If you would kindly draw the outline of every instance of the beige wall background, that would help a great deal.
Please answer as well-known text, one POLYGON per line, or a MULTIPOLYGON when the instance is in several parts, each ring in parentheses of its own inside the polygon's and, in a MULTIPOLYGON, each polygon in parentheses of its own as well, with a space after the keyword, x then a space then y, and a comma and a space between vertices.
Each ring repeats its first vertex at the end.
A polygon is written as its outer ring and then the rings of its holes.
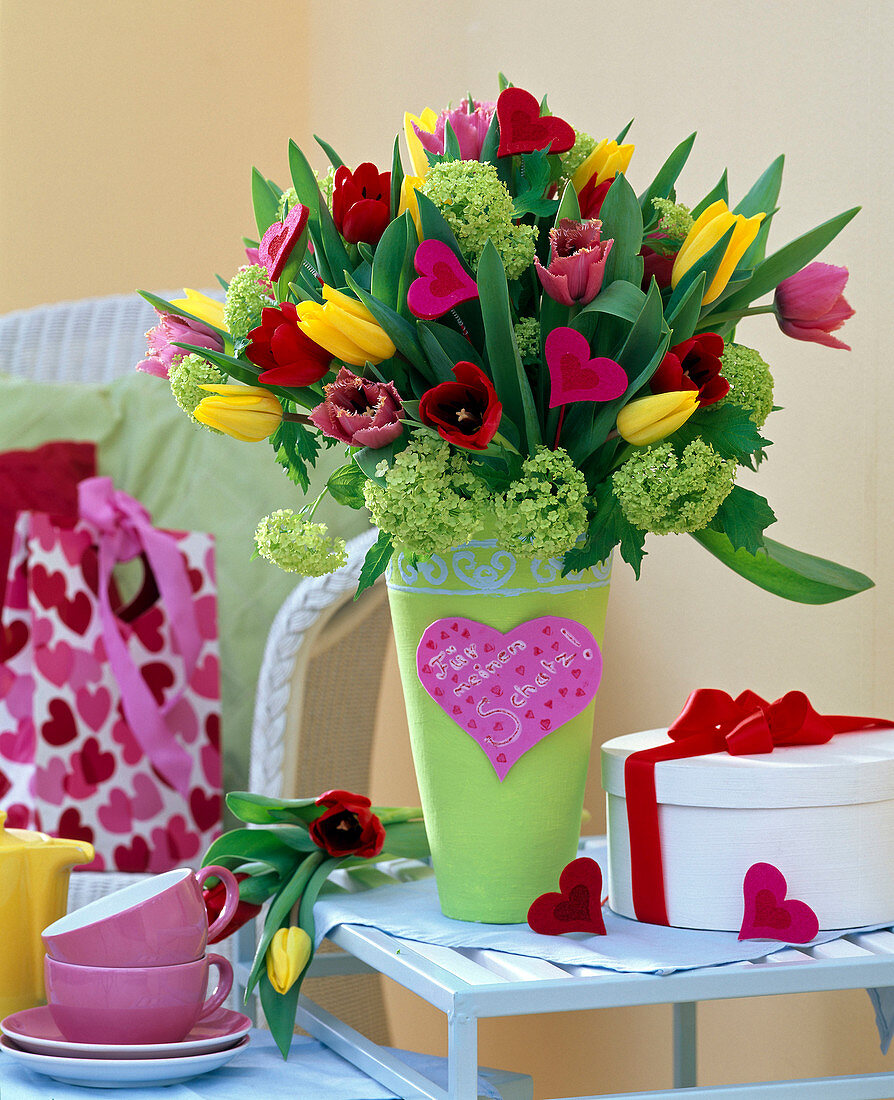
MULTIPOLYGON (((868 571, 878 588, 839 604, 815 609, 781 602, 735 578, 688 538, 651 538, 640 583, 620 564, 613 580, 603 683, 597 706, 597 740, 669 722, 693 687, 752 688, 771 698, 797 686, 824 711, 894 715, 892 511, 890 257, 891 4, 884 2, 757 4, 731 0, 476 3, 286 2, 89 0, 0 0, 0 310, 147 287, 204 286, 241 263, 240 237, 251 232, 250 165, 285 183, 289 136, 312 154, 314 131, 326 137, 348 163, 371 159, 385 165, 404 110, 439 106, 470 91, 481 99, 495 96, 497 68, 539 96, 548 91, 552 110, 598 137, 612 136, 633 116, 637 149, 629 174, 637 189, 645 185, 671 148, 694 128, 700 137, 677 187, 682 201, 697 201, 727 165, 734 200, 779 152, 787 153, 786 175, 772 239, 778 245, 858 202, 864 210, 821 258, 850 267, 849 299, 858 312, 845 331, 851 354, 787 340, 766 316, 740 327, 739 339, 759 347, 777 379, 772 455, 756 483, 780 516, 772 537, 868 571)), ((867 997, 861 992, 703 1005, 699 1011, 701 1080, 714 1083, 883 1069, 867 997)), ((670 1082, 670 1011, 662 1007, 489 1022, 481 1027, 481 1060, 535 1074, 538 1097, 663 1086, 670 1082)), ((394 697, 381 709, 373 798, 391 803, 414 799, 412 770, 394 697)), ((440 1016, 396 989, 388 1005, 398 1043, 443 1051, 440 1016)), ((596 764, 587 801, 597 830, 603 821, 596 764)))

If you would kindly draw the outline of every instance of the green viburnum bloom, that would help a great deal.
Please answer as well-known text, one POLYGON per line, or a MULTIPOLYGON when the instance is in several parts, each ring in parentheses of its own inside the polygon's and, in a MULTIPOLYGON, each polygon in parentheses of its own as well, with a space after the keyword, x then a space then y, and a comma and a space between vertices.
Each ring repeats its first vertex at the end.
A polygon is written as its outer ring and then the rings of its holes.
POLYGON ((773 392, 774 382, 768 366, 757 351, 738 344, 728 343, 721 358, 722 368, 721 372, 730 384, 730 391, 720 402, 706 408, 715 408, 727 402, 738 406, 749 412, 751 419, 759 429, 763 426, 773 406, 773 392))
POLYGON ((586 479, 563 448, 553 451, 539 445, 534 454, 524 461, 520 476, 496 502, 497 539, 502 547, 517 551, 523 546, 524 552, 532 557, 545 558, 559 557, 572 548, 587 525, 587 512, 584 504, 587 494, 586 479))
POLYGON ((277 214, 278 220, 283 221, 289 212, 298 202, 297 190, 293 187, 290 187, 282 192, 279 199, 277 214))
POLYGON ((579 130, 575 131, 575 141, 571 148, 565 153, 560 155, 561 166, 560 187, 571 180, 578 169, 597 145, 596 140, 584 131, 579 130))
POLYGON ((535 252, 536 226, 513 224, 513 202, 510 193, 499 179, 496 168, 492 164, 475 161, 457 160, 433 165, 425 178, 421 191, 435 203, 452 230, 465 257, 473 266, 477 264, 487 240, 491 240, 501 257, 509 280, 517 278, 532 264, 535 252))
POLYGON ((394 542, 413 555, 427 559, 432 552, 447 552, 451 547, 467 543, 480 525, 482 515, 490 503, 490 493, 469 467, 469 463, 444 440, 420 432, 404 451, 400 452, 385 475, 385 487, 368 480, 364 486, 364 495, 374 523, 389 534, 394 542))
MULTIPOLYGON (((208 392, 201 389, 202 385, 218 385, 227 383, 228 376, 218 368, 197 354, 193 353, 172 361, 169 370, 169 380, 173 396, 177 404, 196 424, 200 423, 194 416, 194 410, 203 399, 209 396, 208 392)), ((218 430, 202 423, 202 427, 219 434, 218 430)))
POLYGON ((234 275, 227 290, 224 308, 224 320, 227 328, 235 340, 243 339, 251 329, 260 324, 262 307, 273 305, 272 289, 266 269, 260 265, 244 265, 234 275))
POLYGON ((286 572, 294 572, 309 576, 322 576, 344 565, 347 561, 346 546, 343 539, 329 537, 325 524, 313 523, 290 509, 280 509, 263 518, 255 531, 255 544, 260 555, 286 572))
POLYGON ((694 224, 690 209, 683 204, 676 204, 669 199, 661 198, 652 198, 652 204, 659 215, 659 229, 673 239, 683 242, 694 224))
POLYGON ((637 450, 612 476, 613 492, 628 523, 643 530, 657 534, 681 533, 702 529, 709 523, 733 487, 736 471, 736 464, 719 456, 710 445, 697 438, 686 446, 679 456, 669 442, 637 450))
POLYGON ((538 360, 540 356, 540 323, 536 318, 526 317, 519 320, 514 326, 515 338, 519 354, 523 361, 531 361, 538 360))

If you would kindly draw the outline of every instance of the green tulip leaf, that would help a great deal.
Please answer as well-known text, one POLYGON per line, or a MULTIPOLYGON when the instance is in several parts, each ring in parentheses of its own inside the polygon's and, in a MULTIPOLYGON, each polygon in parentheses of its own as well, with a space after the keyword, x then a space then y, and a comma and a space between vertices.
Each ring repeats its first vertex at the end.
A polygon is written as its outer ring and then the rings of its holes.
POLYGON ((701 303, 704 294, 706 282, 706 273, 702 271, 695 280, 690 283, 688 288, 684 293, 672 306, 669 301, 666 316, 667 322, 672 331, 672 346, 681 343, 692 336, 698 323, 702 308, 701 303))
POLYGON ((753 555, 743 549, 734 549, 727 535, 710 529, 690 533, 692 537, 727 566, 752 583, 780 597, 805 604, 826 604, 849 597, 873 587, 874 582, 863 574, 840 564, 787 547, 770 539, 764 539, 764 546, 753 555))
POLYGON ((265 970, 260 979, 259 990, 261 1004, 267 1025, 282 1055, 283 1059, 287 1059, 295 1030, 295 1018, 300 992, 300 983, 296 982, 284 995, 279 994, 271 984, 265 970))
POLYGON ((390 201, 390 214, 392 219, 397 218, 400 205, 401 191, 404 177, 399 148, 399 137, 396 135, 393 148, 391 178, 390 201))
POLYGON ((577 323, 582 316, 592 313, 603 313, 635 323, 642 313, 647 296, 639 287, 622 279, 618 279, 605 287, 597 296, 578 313, 571 326, 579 331, 577 323))
POLYGON ((693 220, 697 220, 698 218, 709 206, 718 201, 722 201, 728 204, 729 198, 727 169, 724 170, 718 182, 704 198, 692 209, 691 214, 693 220))
POLYGON ((171 314, 176 316, 195 321, 212 329, 224 340, 231 339, 227 330, 218 327, 196 316, 149 291, 138 290, 138 294, 159 312, 171 314))
POLYGON ((242 791, 228 792, 226 798, 227 807, 235 817, 248 824, 260 824, 291 823, 297 820, 308 822, 319 816, 322 811, 313 798, 291 799, 276 799, 266 796, 242 791))
POLYGON ((602 239, 612 239, 614 243, 606 261, 604 283, 606 287, 619 278, 638 285, 641 281, 641 266, 637 262, 643 239, 643 219, 639 202, 632 188, 624 175, 618 174, 608 191, 599 214, 602 222, 602 239), (638 265, 640 273, 637 278, 638 265))
POLYGON ((487 240, 478 265, 477 279, 486 338, 487 355, 495 388, 509 418, 516 424, 524 427, 526 449, 532 452, 536 444, 541 443, 540 430, 530 386, 518 353, 510 308, 507 283, 502 261, 493 243, 487 240))
POLYGON ((259 236, 263 237, 267 229, 275 222, 279 220, 279 195, 268 180, 259 172, 257 168, 253 168, 251 185, 254 214, 259 236))
POLYGON ((634 119, 631 119, 623 128, 619 133, 615 139, 618 144, 622 144, 633 124, 634 119))
POLYGON ((289 163, 291 177, 299 202, 308 207, 311 219, 319 224, 320 208, 322 199, 316 177, 309 163, 301 150, 293 140, 289 144, 289 163))
POLYGON ((581 220, 581 214, 578 196, 572 184, 569 182, 565 186, 559 206, 555 216, 555 225, 557 228, 561 220, 568 219, 577 222, 581 220))
POLYGON ((360 301, 368 310, 402 355, 425 374, 426 360, 416 335, 415 328, 409 321, 358 285, 350 275, 346 273, 347 285, 356 295, 360 301))
POLYGON ((656 198, 668 198, 671 194, 677 179, 686 163, 696 138, 697 133, 693 132, 676 147, 659 170, 652 182, 638 199, 644 222, 649 222, 654 212, 651 199, 656 198))
POLYGON ((406 311, 406 296, 409 284, 415 276, 413 260, 417 244, 416 229, 408 212, 391 221, 377 244, 373 261, 370 286, 372 295, 396 312, 410 316, 406 311))
POLYGON ((344 162, 333 149, 330 144, 314 133, 314 139, 325 153, 332 166, 336 170, 344 165, 344 162))

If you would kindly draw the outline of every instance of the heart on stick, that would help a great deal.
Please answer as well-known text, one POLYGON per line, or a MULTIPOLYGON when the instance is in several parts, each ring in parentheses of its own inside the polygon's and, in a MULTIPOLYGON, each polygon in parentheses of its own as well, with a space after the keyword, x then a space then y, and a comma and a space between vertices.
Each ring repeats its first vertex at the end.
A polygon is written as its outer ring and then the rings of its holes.
POLYGON ((602 660, 600 649, 589 630, 575 620, 546 615, 524 623, 503 633, 492 627, 466 618, 445 618, 434 621, 424 632, 417 647, 417 674, 428 695, 483 749, 501 782, 523 754, 584 710, 594 697, 601 678, 602 660))
POLYGON ((571 148, 575 140, 575 131, 565 120, 553 115, 541 116, 540 104, 532 94, 518 87, 508 87, 499 95, 496 109, 500 132, 498 155, 502 157, 514 154, 527 153, 546 148, 553 154, 565 152, 571 148))
POLYGON ((596 861, 588 857, 581 857, 568 864, 562 871, 559 884, 561 891, 543 894, 532 903, 527 913, 527 922, 534 932, 547 935, 557 935, 569 932, 587 932, 598 935, 605 935, 606 931, 601 906, 601 899, 603 880, 601 869, 596 861))
POLYGON ((614 360, 602 357, 590 358, 590 348, 587 339, 580 333, 570 327, 559 327, 550 332, 545 343, 545 355, 551 381, 550 408, 578 401, 607 402, 621 396, 627 388, 628 378, 623 368, 614 360))
POLYGON ((808 943, 818 934, 819 924, 816 914, 806 903, 793 899, 786 900, 787 884, 783 874, 770 863, 756 863, 749 868, 745 876, 743 885, 744 901, 744 916, 738 939, 770 939, 791 943, 808 943))
POLYGON ((414 259, 414 266, 419 276, 410 286, 407 298, 408 307, 415 316, 425 319, 435 319, 462 302, 479 297, 477 283, 464 269, 462 263, 450 247, 443 242, 435 239, 426 239, 417 247, 414 259))

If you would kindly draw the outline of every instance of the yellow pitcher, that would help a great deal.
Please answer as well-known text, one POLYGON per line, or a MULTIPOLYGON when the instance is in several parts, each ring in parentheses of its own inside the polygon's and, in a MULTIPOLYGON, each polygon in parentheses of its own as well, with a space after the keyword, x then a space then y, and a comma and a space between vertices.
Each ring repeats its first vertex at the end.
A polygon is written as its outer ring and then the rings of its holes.
POLYGON ((94 857, 94 848, 87 842, 53 838, 41 832, 5 828, 6 813, 0 810, 0 1018, 17 1011, 45 1003, 43 972, 44 950, 40 934, 44 928, 65 914, 70 870, 74 866, 91 862, 94 857))

